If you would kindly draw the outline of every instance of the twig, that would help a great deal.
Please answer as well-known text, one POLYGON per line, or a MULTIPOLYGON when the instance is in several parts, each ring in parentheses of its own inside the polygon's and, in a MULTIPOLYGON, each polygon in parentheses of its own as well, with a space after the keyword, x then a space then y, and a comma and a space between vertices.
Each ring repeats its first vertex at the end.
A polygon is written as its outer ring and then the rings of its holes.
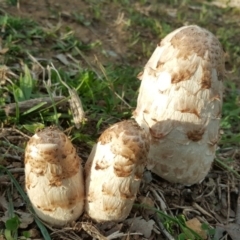
POLYGON ((143 234, 138 232, 134 233, 124 233, 117 231, 113 233, 108 236, 107 237, 108 240, 110 240, 125 236, 129 235, 133 236, 131 235, 141 235, 143 234))
POLYGON ((218 176, 217 181, 217 185, 218 197, 219 201, 220 200, 222 195, 221 190, 220 181, 221 183, 221 178, 222 177, 218 176))
POLYGON ((167 214, 166 210, 167 208, 166 204, 165 203, 159 195, 156 190, 154 190, 151 186, 150 188, 151 192, 152 192, 156 199, 160 202, 160 206, 162 211, 167 214))
POLYGON ((12 131, 14 131, 18 133, 24 137, 28 139, 30 138, 30 137, 21 131, 15 128, 12 128, 12 131))
MULTIPOLYGON (((15 103, 7 104, 4 109, 7 116, 11 116, 15 115, 17 107, 18 104, 19 112, 22 113, 30 109, 38 104, 43 103, 43 105, 38 108, 38 110, 43 109, 50 105, 50 107, 53 103, 50 97, 44 97, 40 98, 32 99, 20 102, 17 104, 15 103)), ((53 97, 53 99, 56 105, 62 106, 65 105, 67 100, 66 97, 62 96, 55 96, 57 97, 53 97)))
POLYGON ((191 205, 198 210, 203 214, 208 216, 214 219, 214 217, 206 211, 199 205, 195 202, 191 205))
POLYGON ((229 178, 227 181, 227 187, 228 185, 227 190, 227 225, 229 223, 230 211, 230 195, 229 182, 229 178))
POLYGON ((238 191, 238 196, 237 203, 236 218, 236 224, 240 224, 240 186, 239 184, 238 191))
POLYGON ((8 158, 16 160, 21 161, 22 159, 20 156, 8 154, 6 153, 4 153, 4 155, 3 153, 1 157, 4 159, 4 158, 8 158))
POLYGON ((194 207, 186 206, 180 206, 173 203, 172 206, 175 208, 179 209, 183 209, 183 213, 186 212, 193 212, 198 215, 200 215, 202 214, 198 211, 194 209, 192 208, 194 207))
POLYGON ((13 169, 8 169, 9 172, 14 173, 20 173, 24 172, 24 168, 11 168, 13 169))

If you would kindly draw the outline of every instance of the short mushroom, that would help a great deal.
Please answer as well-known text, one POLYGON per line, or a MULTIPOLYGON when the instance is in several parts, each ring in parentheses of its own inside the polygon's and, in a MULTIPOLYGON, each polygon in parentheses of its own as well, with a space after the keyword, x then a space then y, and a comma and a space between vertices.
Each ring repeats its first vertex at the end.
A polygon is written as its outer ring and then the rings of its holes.
POLYGON ((55 127, 49 127, 36 133, 28 142, 25 152, 25 185, 27 193, 34 209, 39 218, 43 220, 50 225, 60 227, 77 219, 82 214, 84 206, 84 189, 83 170, 81 164, 81 160, 78 156, 74 147, 66 135, 61 131, 55 127))
POLYGON ((133 120, 128 120, 117 123, 110 127, 102 133, 97 143, 93 148, 85 166, 86 184, 86 196, 85 211, 91 218, 98 222, 105 221, 122 221, 129 215, 138 191, 144 168, 147 162, 147 156, 149 148, 149 138, 148 133, 133 120))
POLYGON ((134 118, 142 125, 148 124, 151 135, 151 139, 148 168, 161 177, 171 182, 189 185, 197 183, 205 178, 210 169, 215 156, 216 147, 219 137, 219 128, 221 116, 222 105, 223 77, 225 73, 224 58, 224 53, 221 45, 217 38, 209 31, 200 27, 193 25, 181 27, 169 34, 160 42, 147 63, 143 71, 139 76, 141 83, 136 110, 134 112, 134 118))

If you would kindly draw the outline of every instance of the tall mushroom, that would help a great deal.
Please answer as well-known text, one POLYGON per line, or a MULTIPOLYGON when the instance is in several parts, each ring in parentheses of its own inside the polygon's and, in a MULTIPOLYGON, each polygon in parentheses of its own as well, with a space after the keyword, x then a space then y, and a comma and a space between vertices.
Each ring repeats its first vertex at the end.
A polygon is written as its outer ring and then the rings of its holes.
POLYGON ((148 166, 152 171, 168 181, 190 185, 197 183, 205 178, 210 168, 214 158, 219 135, 219 126, 221 117, 222 101, 222 80, 225 72, 224 61, 224 53, 220 43, 216 37, 210 32, 205 29, 194 25, 182 27, 174 31, 165 37, 157 47, 147 63, 142 74, 140 74, 141 83, 136 110, 134 112, 134 118, 142 125, 148 124, 151 135, 151 141, 149 155, 149 162, 148 166))
POLYGON ((59 227, 77 219, 82 214, 84 205, 84 187, 83 172, 81 164, 81 160, 78 156, 75 149, 70 141, 65 134, 55 127, 49 127, 35 134, 28 142, 25 153, 25 185, 28 196, 37 215, 48 224, 59 227))
POLYGON ((117 123, 110 127, 102 133, 97 143, 93 148, 85 166, 86 184, 86 195, 85 210, 91 218, 97 221, 120 221, 125 219, 130 212, 138 191, 144 168, 147 162, 147 156, 149 148, 149 138, 148 133, 133 120, 129 120, 117 123))

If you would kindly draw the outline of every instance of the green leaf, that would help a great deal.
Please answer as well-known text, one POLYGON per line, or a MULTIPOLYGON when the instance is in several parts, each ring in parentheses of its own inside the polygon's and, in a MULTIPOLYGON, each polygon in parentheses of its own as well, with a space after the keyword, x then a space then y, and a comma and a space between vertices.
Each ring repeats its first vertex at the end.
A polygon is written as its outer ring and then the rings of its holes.
POLYGON ((5 224, 6 229, 10 230, 11 231, 17 231, 18 228, 20 224, 20 221, 18 217, 16 215, 15 217, 8 219, 5 224))
POLYGON ((191 239, 192 240, 196 239, 193 234, 189 229, 190 228, 188 228, 181 226, 181 228, 186 238, 187 239, 191 239))
POLYGON ((21 90, 18 86, 14 85, 13 87, 13 91, 15 102, 20 102, 25 100, 24 94, 22 90, 22 88, 21 90))
POLYGON ((32 133, 35 133, 37 129, 42 129, 46 126, 44 124, 40 123, 33 123, 31 124, 24 124, 23 127, 27 130, 32 133))
POLYGON ((14 239, 11 234, 11 231, 9 229, 5 229, 4 232, 4 233, 6 240, 14 240, 14 239))
POLYGON ((29 231, 23 231, 22 234, 25 238, 30 238, 31 235, 29 231))
POLYGON ((186 240, 187 239, 187 235, 186 237, 185 233, 181 233, 180 235, 179 233, 177 240, 186 240))
POLYGON ((214 235, 216 230, 212 228, 206 223, 202 223, 201 228, 206 231, 207 231, 207 233, 211 236, 213 236, 214 235))
POLYGON ((98 132, 100 129, 100 127, 103 122, 103 119, 101 117, 98 121, 96 127, 98 132))
POLYGON ((24 65, 24 76, 20 76, 20 88, 22 89, 24 97, 24 100, 29 100, 32 93, 33 87, 33 80, 31 76, 30 72, 27 66, 28 65, 24 65))

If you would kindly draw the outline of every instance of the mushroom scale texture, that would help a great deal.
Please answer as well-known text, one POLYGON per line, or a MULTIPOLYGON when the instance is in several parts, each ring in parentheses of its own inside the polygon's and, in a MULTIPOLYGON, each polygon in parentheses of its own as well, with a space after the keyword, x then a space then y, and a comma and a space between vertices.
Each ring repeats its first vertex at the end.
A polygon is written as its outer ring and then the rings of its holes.
POLYGON ((133 115, 137 122, 141 125, 148 124, 151 137, 151 141, 148 159, 149 159, 148 168, 161 177, 171 182, 187 185, 191 185, 199 182, 205 178, 211 167, 215 154, 217 144, 219 137, 219 128, 221 116, 223 83, 222 82, 225 72, 224 52, 220 43, 216 37, 209 31, 200 27, 193 25, 179 28, 167 35, 156 48, 139 77, 141 81, 137 105, 133 115))
POLYGON ((115 124, 103 132, 93 148, 85 166, 86 188, 86 195, 85 210, 88 215, 97 222, 103 221, 122 221, 129 215, 139 188, 143 172, 147 162, 147 156, 149 148, 149 138, 148 131, 146 131, 142 128, 133 120, 127 120, 115 124))
POLYGON ((64 133, 55 127, 49 127, 42 130, 33 135, 27 144, 25 152, 25 185, 27 193, 34 209, 39 218, 51 225, 59 227, 76 220, 82 213, 84 209, 84 189, 83 170, 81 164, 81 160, 77 154, 76 150, 69 139, 64 133))

